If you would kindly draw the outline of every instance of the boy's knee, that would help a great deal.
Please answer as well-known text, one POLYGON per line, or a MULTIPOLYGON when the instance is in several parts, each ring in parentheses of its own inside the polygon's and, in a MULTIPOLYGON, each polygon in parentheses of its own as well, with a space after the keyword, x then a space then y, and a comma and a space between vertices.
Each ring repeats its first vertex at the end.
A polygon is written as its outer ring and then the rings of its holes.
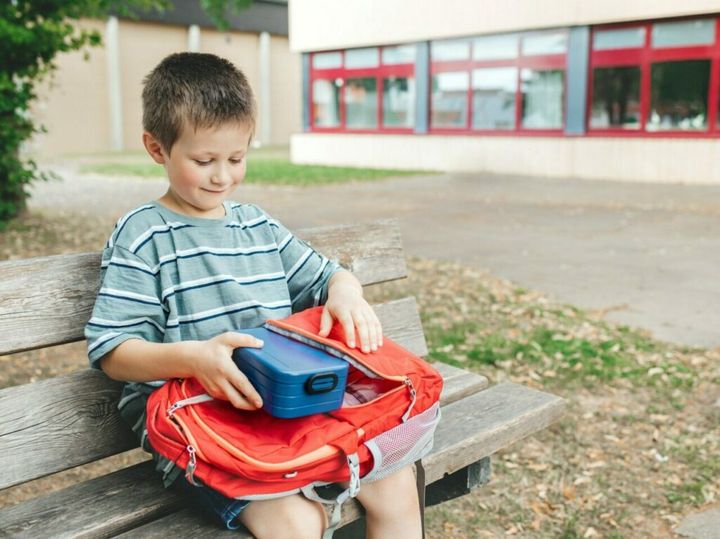
POLYGON ((394 514, 403 513, 414 513, 419 511, 419 503, 417 495, 417 485, 412 466, 408 466, 380 480, 362 486, 358 498, 368 512, 380 517, 384 515, 390 517, 394 514))
POLYGON ((273 500, 261 501, 251 503, 246 510, 241 513, 241 522, 259 539, 280 539, 284 538, 301 539, 319 539, 326 527, 326 517, 322 506, 299 495, 294 495, 273 500))

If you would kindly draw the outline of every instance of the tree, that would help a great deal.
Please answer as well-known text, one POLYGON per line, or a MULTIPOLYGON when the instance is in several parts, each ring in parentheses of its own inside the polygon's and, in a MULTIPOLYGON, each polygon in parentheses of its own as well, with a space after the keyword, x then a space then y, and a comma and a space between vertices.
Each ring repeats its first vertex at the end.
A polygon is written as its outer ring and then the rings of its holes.
MULTIPOLYGON (((46 178, 32 159, 23 159, 20 154, 21 144, 35 134, 45 129, 35 124, 29 113, 30 106, 36 98, 36 85, 56 67, 54 63, 58 53, 78 50, 86 47, 102 45, 99 32, 79 29, 76 25, 81 18, 104 18, 110 13, 129 15, 136 11, 163 10, 171 5, 172 0, 0 0, 0 229, 12 218, 26 207, 27 188, 33 181, 46 178)), ((229 9, 239 11, 249 6, 252 0, 200 0, 200 4, 221 31, 228 28, 226 14, 229 9)))

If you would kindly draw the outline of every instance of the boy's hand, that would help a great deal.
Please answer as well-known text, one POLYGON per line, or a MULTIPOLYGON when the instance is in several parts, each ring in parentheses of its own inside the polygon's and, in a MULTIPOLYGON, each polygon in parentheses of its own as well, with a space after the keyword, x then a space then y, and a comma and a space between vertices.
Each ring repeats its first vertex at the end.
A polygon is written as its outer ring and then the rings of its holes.
POLYGON ((332 278, 329 287, 328 298, 321 315, 320 336, 325 337, 329 334, 334 320, 341 324, 346 338, 347 347, 356 348, 356 331, 358 336, 361 350, 365 353, 375 352, 382 343, 382 330, 381 325, 373 309, 362 296, 362 287, 354 276, 347 272, 337 272, 332 278))
POLYGON ((263 342, 249 335, 232 332, 226 332, 206 341, 196 341, 198 348, 198 356, 194 364, 194 376, 211 396, 215 398, 228 401, 236 408, 246 410, 253 410, 262 407, 262 399, 243 373, 238 368, 232 360, 233 349, 241 347, 262 347, 263 342))

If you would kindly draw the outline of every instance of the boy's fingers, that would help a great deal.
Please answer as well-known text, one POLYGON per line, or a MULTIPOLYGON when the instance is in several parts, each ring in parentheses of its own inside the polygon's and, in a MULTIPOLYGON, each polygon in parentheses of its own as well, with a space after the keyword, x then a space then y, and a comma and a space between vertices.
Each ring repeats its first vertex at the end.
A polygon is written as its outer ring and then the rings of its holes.
POLYGON ((223 343, 233 348, 246 347, 262 347, 264 343, 262 340, 258 339, 251 335, 234 332, 226 332, 220 336, 223 343))
POLYGON ((355 321, 355 326, 357 329, 358 334, 362 351, 366 353, 370 352, 370 346, 371 348, 369 330, 367 321, 363 314, 358 314, 356 313, 353 317, 355 321))
POLYGON ((355 328, 354 323, 352 317, 348 314, 338 316, 338 320, 342 326, 345 337, 346 342, 348 347, 355 348, 356 344, 355 339, 355 328))
POLYGON ((235 407, 245 409, 254 409, 262 407, 262 399, 245 375, 238 369, 228 380, 232 386, 232 390, 237 396, 242 398, 242 403, 247 404, 247 406, 239 406, 231 400, 231 401, 235 407))
POLYGON ((378 347, 382 346, 382 327, 380 322, 375 311, 371 309, 371 324, 374 330, 376 338, 376 346, 378 347))
POLYGON ((326 337, 329 333, 332 327, 332 316, 327 307, 324 307, 321 316, 320 330, 319 335, 322 337, 326 337))
POLYGON ((370 350, 373 352, 377 350, 378 346, 378 335, 377 328, 375 322, 371 315, 367 322, 368 328, 369 342, 370 350))

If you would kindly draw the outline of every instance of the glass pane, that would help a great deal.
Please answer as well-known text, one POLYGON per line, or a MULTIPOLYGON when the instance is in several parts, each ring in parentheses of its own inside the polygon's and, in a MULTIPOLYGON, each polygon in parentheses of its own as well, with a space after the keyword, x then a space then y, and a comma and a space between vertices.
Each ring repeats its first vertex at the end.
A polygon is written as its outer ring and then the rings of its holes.
POLYGON ((708 86, 709 86, 710 60, 694 60, 690 61, 663 62, 651 64, 651 108, 647 126, 648 130, 678 129, 683 130, 704 130, 707 126, 708 86))
POLYGON ((518 46, 519 36, 515 34, 506 34, 502 35, 488 36, 479 37, 474 40, 473 59, 478 60, 507 59, 516 58, 518 55, 518 46))
POLYGON ((461 40, 455 40, 435 41, 431 42, 431 57, 432 61, 440 61, 465 60, 470 58, 470 41, 465 39, 461 40))
POLYGON ((567 36, 565 32, 555 32, 551 33, 536 34, 524 36, 522 42, 522 54, 527 55, 565 54, 567 48, 567 36))
POLYGON ((541 70, 523 69, 521 73, 522 103, 522 127, 529 128, 562 129, 563 113, 563 94, 564 70, 541 70))
POLYGON ((361 78, 347 79, 345 87, 346 128, 377 128, 377 101, 376 78, 361 78))
POLYGON ((377 48, 366 48, 362 49, 350 49, 345 51, 345 68, 356 68, 377 67, 379 64, 379 52, 377 48))
POLYGON ((641 71, 640 67, 627 67, 599 68, 593 69, 592 109, 591 107, 590 127, 597 128, 617 128, 640 129, 640 87, 641 71))
POLYGON ((340 127, 339 102, 342 80, 338 79, 334 81, 330 80, 317 80, 313 81, 313 125, 317 127, 340 127))
POLYGON ((469 87, 469 72, 448 72, 433 75, 432 80, 431 123, 432 127, 467 127, 467 94, 469 87))
POLYGON ((415 124, 414 114, 415 112, 415 93, 416 91, 414 78, 396 77, 383 79, 383 126, 388 127, 414 128, 415 124))
POLYGON ((326 53, 313 53, 313 68, 318 69, 338 68, 342 67, 342 54, 339 52, 330 52, 326 53))
POLYGON ((654 23, 652 31, 652 47, 665 47, 714 44, 715 38, 715 23, 714 19, 698 19, 697 20, 661 23, 654 23))
POLYGON ((414 64, 416 59, 416 45, 399 45, 401 46, 388 47, 384 47, 382 51, 382 63, 388 65, 401 64, 405 64, 409 63, 414 64))
POLYGON ((645 41, 645 27, 635 27, 631 28, 626 28, 594 31, 593 44, 594 50, 603 50, 627 48, 642 47, 645 41))
POLYGON ((473 93, 473 118, 472 127, 476 129, 515 129, 515 101, 517 86, 517 69, 513 67, 501 68, 493 68, 477 69, 473 71, 472 83, 473 93))

